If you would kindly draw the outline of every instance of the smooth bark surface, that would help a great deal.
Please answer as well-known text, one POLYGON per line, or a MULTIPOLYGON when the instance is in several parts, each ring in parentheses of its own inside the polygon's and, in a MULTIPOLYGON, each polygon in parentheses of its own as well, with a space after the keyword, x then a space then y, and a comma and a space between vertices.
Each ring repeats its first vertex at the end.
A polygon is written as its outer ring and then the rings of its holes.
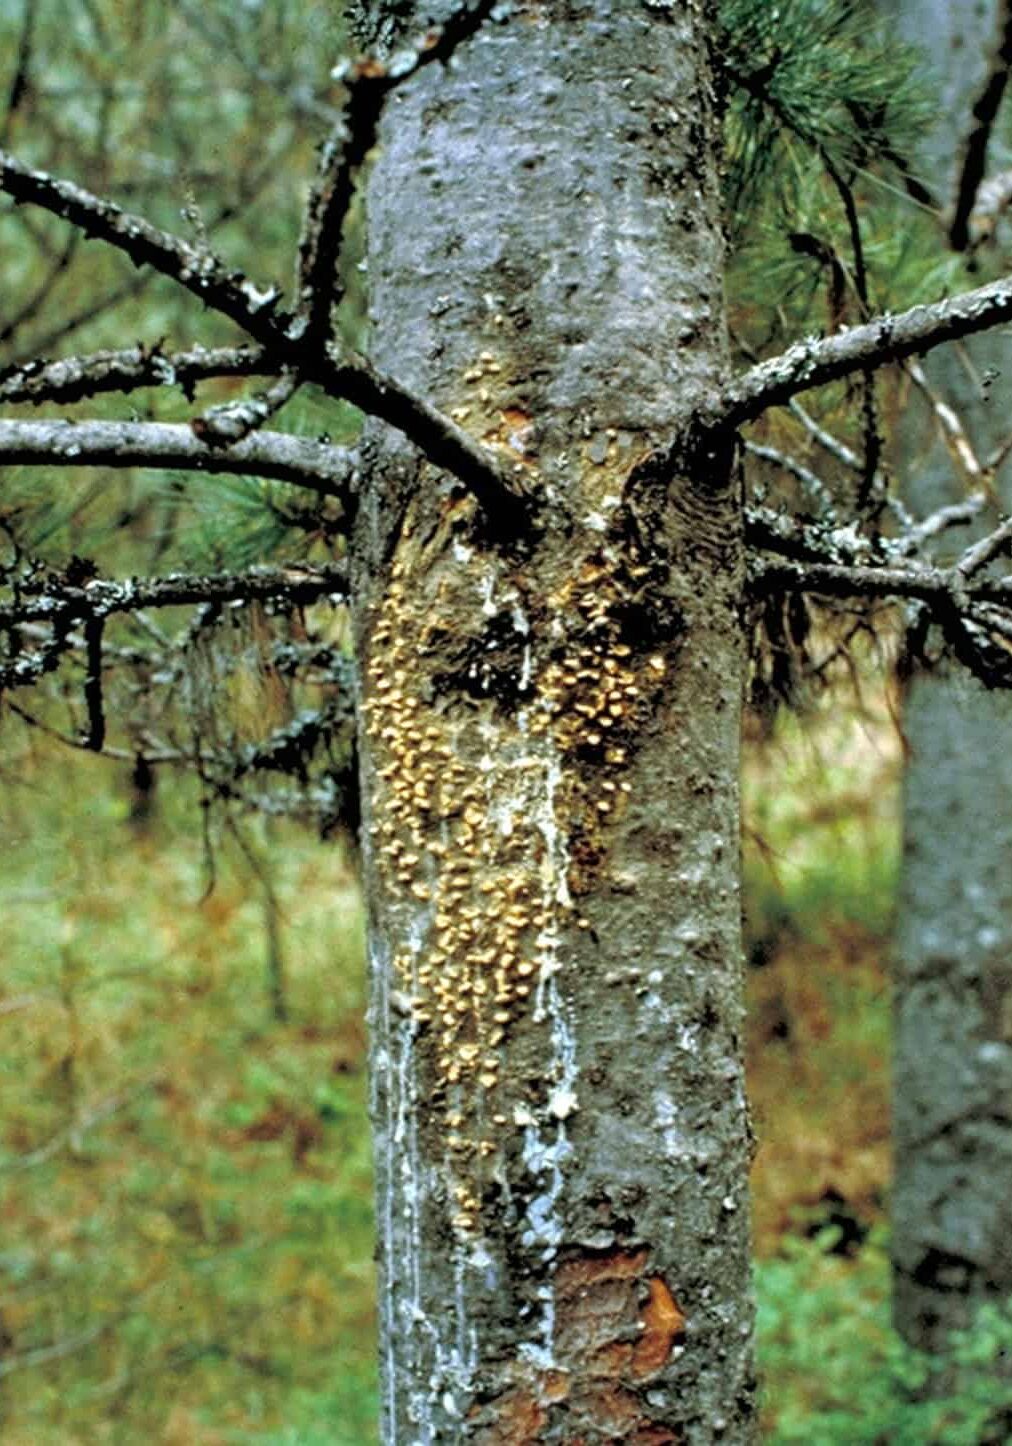
MULTIPOLYGON (((980 1301, 1012 1293, 1012 868, 1012 708, 1008 696, 948 670, 914 677, 904 706, 904 729, 910 749, 904 784, 903 863, 896 945, 896 1024, 894 1078, 895 1177, 893 1211, 896 1322, 909 1342, 930 1349, 941 1348, 950 1329, 965 1325, 980 1301)), ((930 38, 939 94, 938 127, 926 140, 923 161, 955 186, 958 142, 971 122, 971 107, 987 68, 997 6, 956 0, 904 0, 898 19, 909 39, 930 38)), ((1012 383, 1007 366, 1007 342, 976 339, 962 357, 947 349, 924 364, 934 389, 956 410, 979 457, 985 458, 1008 437, 1012 383), (993 368, 993 379, 986 389, 978 380, 993 368)), ((966 483, 938 435, 927 406, 915 400, 903 425, 904 471, 909 500, 921 514, 966 495, 966 483)), ((950 554, 964 547, 971 533, 956 532, 944 542, 950 554)), ((1010 488, 1007 466, 998 482, 1006 499, 1010 488)), ((996 520, 991 510, 977 529, 986 531, 996 520)))
POLYGON ((382 1317, 383 1437, 386 1442, 750 1442, 754 1435, 746 1180, 749 1147, 741 1059, 738 741, 742 672, 740 511, 727 460, 687 443, 673 476, 641 465, 712 392, 725 362, 714 122, 702 6, 521 3, 463 48, 448 71, 429 68, 390 103, 368 199, 374 354, 500 455, 544 503, 541 532, 515 546, 477 513, 474 501, 390 440, 374 439, 383 477, 363 503, 355 549, 363 666, 365 788, 382 1317))

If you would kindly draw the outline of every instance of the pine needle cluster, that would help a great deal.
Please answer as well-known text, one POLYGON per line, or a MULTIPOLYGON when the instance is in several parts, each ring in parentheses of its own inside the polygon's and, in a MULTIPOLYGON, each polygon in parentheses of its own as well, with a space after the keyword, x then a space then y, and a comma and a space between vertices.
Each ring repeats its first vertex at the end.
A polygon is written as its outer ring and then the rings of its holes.
POLYGON ((904 158, 929 116, 930 99, 918 78, 918 55, 889 36, 869 0, 778 0, 723 0, 720 11, 719 56, 726 96, 727 194, 732 231, 740 229, 772 193, 789 203, 807 159, 849 178, 877 163, 888 162, 905 169, 904 158))

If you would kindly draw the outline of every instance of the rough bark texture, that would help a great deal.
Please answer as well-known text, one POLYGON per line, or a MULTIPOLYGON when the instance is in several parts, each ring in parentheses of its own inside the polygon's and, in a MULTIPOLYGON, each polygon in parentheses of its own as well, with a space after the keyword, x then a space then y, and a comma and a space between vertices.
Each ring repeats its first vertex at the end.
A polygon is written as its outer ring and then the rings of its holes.
MULTIPOLYGON (((390 104, 368 198, 374 354, 521 470, 545 504, 541 532, 514 546, 465 494, 383 438, 374 441, 381 477, 364 502, 356 542, 363 668, 365 789, 382 1312, 383 1434, 385 1442, 749 1443, 754 1435, 746 1180, 749 1149, 741 1057, 738 806, 740 510, 725 458, 688 437, 676 476, 638 467, 707 399, 725 363, 714 126, 703 5, 555 0, 521 4, 466 46, 449 70, 419 75, 390 104)), ((378 17, 416 26, 427 17, 397 5, 378 17)))
MULTIPOLYGON (((1012 706, 1007 696, 948 673, 916 676, 908 691, 903 722, 910 749, 904 789, 904 857, 896 947, 897 964, 894 1093, 896 1158, 893 1215, 896 1322, 908 1341, 930 1349, 941 1347, 949 1330, 964 1324, 980 1301, 1012 1293, 1012 877, 1012 706)), ((937 177, 949 176, 994 39, 995 5, 957 0, 903 0, 900 23, 912 40, 931 36, 940 97, 937 130, 927 139, 924 158, 937 177)), ((924 363, 933 385, 958 413, 981 459, 1008 436, 1012 385, 1004 343, 983 337, 967 346, 978 376, 999 368, 988 390, 972 379, 964 359, 946 350, 924 363)), ((905 421, 903 439, 908 497, 923 512, 964 495, 966 488, 923 406, 915 406, 905 421)), ((947 538, 946 548, 960 549, 972 533, 947 538)), ((989 509, 980 528, 993 527, 996 513, 989 509)), ((1009 491, 1007 467, 999 480, 1006 498, 1009 491)))

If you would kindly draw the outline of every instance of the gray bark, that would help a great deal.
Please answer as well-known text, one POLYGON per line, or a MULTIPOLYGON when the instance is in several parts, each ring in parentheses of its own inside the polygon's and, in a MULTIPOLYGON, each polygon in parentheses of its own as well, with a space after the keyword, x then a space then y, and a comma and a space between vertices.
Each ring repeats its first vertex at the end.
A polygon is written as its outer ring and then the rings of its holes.
MULTIPOLYGON (((703 6, 530 0, 471 40, 447 71, 432 67, 398 92, 389 107, 367 202, 374 355, 514 466, 546 505, 541 533, 514 545, 462 493, 389 436, 373 438, 380 478, 363 502, 354 546, 364 700, 365 867, 370 918, 384 1437, 385 1442, 748 1442, 755 1439, 746 1183, 749 1145, 742 1076, 738 811, 741 523, 727 458, 687 442, 675 470, 630 490, 629 474, 713 393, 725 362, 716 141, 703 6)), ((375 13, 381 28, 409 7, 392 4, 375 13)))
MULTIPOLYGON (((904 728, 911 749, 904 782, 903 867, 896 945, 896 1024, 894 1078, 895 1176, 893 1210, 896 1323, 912 1344, 938 1350, 950 1329, 964 1325, 980 1301, 1012 1294, 1012 872, 1012 706, 1007 696, 945 671, 913 678, 905 701, 904 728)), ((950 200, 956 181, 953 167, 994 38, 997 6, 960 0, 904 0, 899 21, 911 39, 930 37, 940 99, 937 129, 925 140, 924 169, 950 178, 950 200)), ((987 391, 972 381, 964 359, 945 349, 924 364, 933 385, 957 412, 979 457, 984 458, 1008 436, 1012 397, 1006 345, 981 337, 966 347, 979 376, 996 367, 998 374, 987 391)), ((912 407, 904 426, 904 468, 910 500, 921 513, 965 495, 966 489, 922 402, 912 407)), ((973 533, 955 533, 945 546, 960 549, 973 533)), ((999 482, 1006 499, 1010 488, 1007 467, 999 482)), ((978 530, 994 525, 992 510, 978 530)))

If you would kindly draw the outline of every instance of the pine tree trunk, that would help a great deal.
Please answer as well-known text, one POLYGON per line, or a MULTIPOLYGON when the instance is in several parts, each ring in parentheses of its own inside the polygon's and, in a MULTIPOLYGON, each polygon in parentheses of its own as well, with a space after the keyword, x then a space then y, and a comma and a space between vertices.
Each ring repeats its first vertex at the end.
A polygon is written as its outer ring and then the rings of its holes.
MULTIPOLYGON (((373 353, 515 465, 546 504, 542 532, 517 544, 458 487, 377 435, 377 469, 356 537, 364 714, 362 749, 372 990, 373 1104, 378 1184, 384 1442, 749 1443, 754 1434, 746 1181, 749 1148, 741 1057, 738 741, 742 681, 740 509, 727 458, 687 442, 678 473, 633 489, 630 472, 689 417, 725 365, 715 121, 703 6, 527 0, 469 42, 447 71, 432 66, 395 95, 367 196, 373 353)), ((418 25, 402 2, 381 8, 378 31, 418 25)))
MULTIPOLYGON (((1012 1293, 1012 843, 1012 701, 965 676, 943 670, 913 678, 904 704, 904 729, 910 750, 904 785, 903 866, 896 945, 896 1023, 894 1077, 895 1176, 893 1210, 896 1324, 909 1342, 930 1350, 942 1348, 951 1329, 967 1324, 977 1304, 1012 1293)), ((900 26, 913 41, 930 36, 939 97, 938 124, 919 159, 926 173, 941 178, 952 172, 957 144, 965 134, 994 36, 996 7, 953 0, 903 0, 900 26)), ((963 356, 948 347, 924 362, 932 384, 959 416, 982 460, 1008 436, 1012 385, 1003 341, 983 337, 965 345, 963 356), (989 389, 973 378, 980 378, 997 369, 989 389)), ((916 400, 904 422, 904 468, 908 499, 920 514, 964 496, 967 489, 924 403, 916 400)), ((945 537, 947 557, 969 543, 972 533, 945 537)), ((1007 466, 998 482, 1007 498, 1010 486, 1007 466)), ((994 527, 997 514, 989 509, 984 524, 994 527)))

